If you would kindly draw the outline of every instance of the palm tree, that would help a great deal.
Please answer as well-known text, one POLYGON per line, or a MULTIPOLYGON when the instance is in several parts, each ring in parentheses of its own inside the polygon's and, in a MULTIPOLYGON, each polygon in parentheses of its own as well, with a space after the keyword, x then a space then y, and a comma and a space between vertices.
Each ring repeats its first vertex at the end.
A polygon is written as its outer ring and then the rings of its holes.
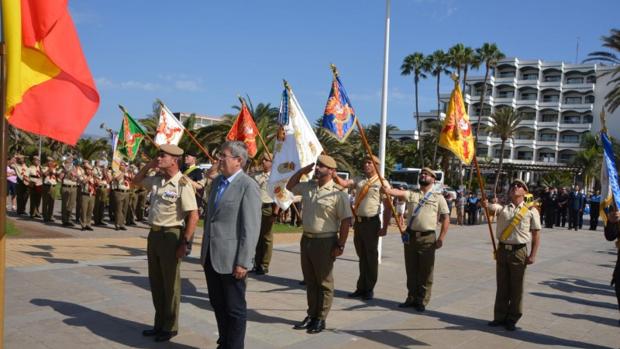
POLYGON ((584 177, 584 189, 587 189, 591 187, 591 180, 594 180, 600 172, 602 157, 601 151, 596 147, 592 147, 578 152, 573 162, 573 164, 578 166, 582 168, 582 173, 584 177))
MULTIPOLYGON (((476 49, 477 59, 480 63, 484 63, 485 67, 485 75, 483 83, 482 92, 479 103, 481 107, 481 112, 484 108, 484 99, 486 95, 487 87, 487 83, 489 76, 490 70, 495 68, 497 62, 506 56, 500 51, 495 43, 484 43, 481 47, 476 49)), ((481 114, 475 131, 475 135, 476 141, 478 138, 479 128, 481 123, 480 120, 481 114)))
MULTIPOLYGON (((432 76, 436 77, 436 86, 437 108, 437 116, 436 121, 439 122, 440 120, 440 79, 442 74, 450 75, 450 71, 447 68, 449 63, 448 59, 448 55, 442 50, 437 50, 427 57, 428 64, 430 72, 432 76)), ((438 143, 434 143, 434 147, 432 161, 432 165, 436 167, 436 160, 438 143)))
MULTIPOLYGON (((610 80, 606 83, 609 85, 614 85, 609 93, 605 97, 605 106, 612 114, 620 105, 620 58, 614 52, 598 51, 589 54, 587 59, 583 62, 596 61, 615 65, 614 69, 605 72, 598 77, 601 77, 607 75, 611 75, 610 80)), ((602 39, 604 43, 603 46, 608 48, 616 52, 620 52, 620 29, 612 29, 609 36, 603 36, 602 39)))
POLYGON ((499 108, 496 112, 492 114, 490 119, 491 125, 487 127, 487 130, 501 139, 500 156, 497 173, 494 186, 493 194, 497 193, 497 189, 504 157, 505 144, 507 140, 512 138, 516 132, 522 119, 522 115, 514 110, 513 108, 506 107, 502 108, 499 108))
POLYGON ((83 160, 97 160, 106 156, 101 154, 107 154, 110 150, 110 145, 109 145, 106 137, 97 139, 83 138, 79 139, 75 146, 75 149, 83 160))
POLYGON ((473 49, 469 47, 465 47, 462 43, 458 43, 451 47, 448 51, 448 57, 449 65, 457 70, 457 74, 459 78, 462 78, 462 91, 465 92, 465 84, 468 70, 470 66, 477 67, 478 64, 475 58, 473 49), (463 70, 463 76, 460 75, 463 70))
POLYGON ((467 79, 469 68, 477 69, 481 63, 478 59, 478 57, 475 53, 474 49, 470 47, 465 47, 463 51, 463 74, 462 87, 462 91, 465 91, 465 87, 467 79))
POLYGON ((416 127, 420 138, 420 146, 418 150, 420 161, 420 167, 424 167, 424 161, 422 151, 422 144, 420 130, 418 94, 418 85, 421 78, 423 79, 427 78, 424 72, 429 70, 428 64, 423 54, 419 52, 416 52, 405 57, 401 66, 401 75, 405 76, 410 75, 414 75, 415 97, 416 127))

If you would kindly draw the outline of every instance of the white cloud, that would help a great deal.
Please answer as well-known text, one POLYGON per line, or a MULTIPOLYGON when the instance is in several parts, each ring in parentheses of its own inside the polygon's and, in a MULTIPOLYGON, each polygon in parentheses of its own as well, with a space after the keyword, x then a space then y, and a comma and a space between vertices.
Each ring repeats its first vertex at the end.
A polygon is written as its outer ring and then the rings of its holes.
POLYGON ((132 80, 117 82, 111 80, 105 77, 100 77, 95 79, 96 84, 101 88, 117 89, 128 90, 136 90, 151 91, 160 90, 163 88, 160 84, 149 82, 144 82, 132 80))
POLYGON ((158 75, 157 79, 161 81, 139 81, 135 80, 119 81, 114 81, 105 77, 100 77, 95 79, 96 83, 100 88, 104 88, 122 90, 160 91, 173 90, 187 92, 194 92, 203 91, 202 80, 196 79, 182 78, 182 75, 158 75))
POLYGON ((174 85, 176 89, 182 91, 195 92, 203 90, 201 86, 200 85, 200 81, 190 80, 178 80, 174 82, 174 85))

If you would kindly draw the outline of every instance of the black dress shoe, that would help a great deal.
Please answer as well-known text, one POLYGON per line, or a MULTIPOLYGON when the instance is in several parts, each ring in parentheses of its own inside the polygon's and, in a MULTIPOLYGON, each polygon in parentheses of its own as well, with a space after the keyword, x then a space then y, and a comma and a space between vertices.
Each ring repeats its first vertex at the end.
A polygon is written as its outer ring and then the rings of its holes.
POLYGON ((84 228, 86 229, 84 230, 93 231, 93 228, 89 226, 88 226, 84 228))
POLYGON ((155 338, 155 342, 163 342, 168 341, 172 338, 177 335, 177 331, 167 332, 169 331, 162 331, 158 333, 155 338))
POLYGON ((325 320, 323 320, 315 319, 317 320, 310 324, 307 330, 307 333, 312 334, 314 334, 322 332, 322 330, 324 330, 326 325, 325 320))
POLYGON ((126 227, 122 226, 123 227, 119 227, 118 230, 122 230, 125 231, 128 229, 126 227))
POLYGON ((363 291, 357 290, 352 293, 350 293, 349 292, 348 297, 353 298, 362 297, 365 293, 363 291))
POLYGON ((361 297, 361 299, 366 301, 371 300, 374 298, 374 292, 372 291, 366 291, 361 297))
POLYGON ((509 331, 515 331, 516 329, 516 323, 515 323, 511 321, 507 321, 505 324, 505 329, 509 331))
POLYGON ((486 324, 491 327, 496 327, 500 326, 505 325, 505 321, 495 320, 491 321, 486 324))
POLYGON ((151 329, 143 330, 142 335, 146 337, 150 337, 158 335, 161 331, 158 329, 153 328, 151 329))
POLYGON ((414 307, 416 305, 413 301, 407 300, 404 302, 399 304, 398 306, 399 308, 403 308, 414 307))
POLYGON ((314 319, 308 316, 303 320, 303 321, 294 325, 293 329, 300 330, 304 329, 308 329, 310 325, 314 323, 315 321, 314 319))

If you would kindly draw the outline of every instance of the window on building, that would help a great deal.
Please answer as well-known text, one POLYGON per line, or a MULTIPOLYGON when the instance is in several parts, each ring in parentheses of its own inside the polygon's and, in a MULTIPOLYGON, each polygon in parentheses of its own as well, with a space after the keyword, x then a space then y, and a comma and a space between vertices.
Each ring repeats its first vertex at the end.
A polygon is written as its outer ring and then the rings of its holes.
POLYGON ((551 163, 555 162, 555 153, 551 152, 540 152, 538 156, 538 161, 551 163))
POLYGON ((544 81, 547 82, 556 82, 561 80, 561 76, 559 75, 547 75, 544 77, 544 81))
POLYGON ((499 75, 500 78, 511 78, 515 77, 515 71, 500 71, 498 75, 499 75))
POLYGON ((535 120, 536 118, 536 112, 522 112, 522 120, 535 120))
POLYGON ((579 116, 577 115, 568 115, 563 117, 563 123, 570 124, 579 124, 580 122, 581 121, 579 116))
POLYGON ((584 80, 582 77, 570 77, 566 79, 566 83, 569 84, 582 84, 584 80))
POLYGON ((514 96, 514 91, 500 91, 498 94, 498 98, 513 98, 514 96))
POLYGON ((534 133, 530 132, 520 132, 518 133, 517 133, 515 138, 521 140, 534 140, 534 133))
POLYGON ((534 93, 523 92, 522 94, 521 92, 521 100, 536 100, 538 94, 534 93))
POLYGON ((533 158, 533 152, 531 151, 517 151, 517 155, 516 159, 521 160, 532 160, 533 158))
POLYGON ((573 162, 575 158, 575 154, 573 153, 561 153, 559 156, 559 158, 560 162, 564 163, 568 163, 573 162))
POLYGON ((580 136, 577 134, 563 134, 565 135, 561 135, 560 142, 563 143, 580 143, 580 136))
POLYGON ((522 80, 538 80, 538 73, 526 73, 522 75, 522 80))
POLYGON ((585 124, 592 123, 593 121, 593 116, 591 115, 585 115, 583 118, 583 123, 585 124))
POLYGON ((580 97, 565 97, 564 102, 566 104, 581 104, 582 100, 582 98, 580 97))
POLYGON ((558 117, 557 114, 553 113, 546 113, 541 116, 541 121, 544 122, 557 122, 558 117))
POLYGON ((544 95, 543 98, 543 102, 555 102, 559 101, 559 95, 544 95))
POLYGON ((589 95, 585 97, 585 103, 594 103, 595 99, 596 98, 592 95, 589 95))
MULTIPOLYGON (((501 155, 500 149, 498 146, 495 150, 494 148, 493 156, 494 154, 494 158, 500 158, 500 153, 501 155)), ((504 152, 504 159, 509 158, 510 158, 510 149, 505 149, 504 152)))
POLYGON ((586 82, 589 83, 596 83, 596 77, 593 75, 586 77, 586 82))
POLYGON ((539 135, 539 140, 542 141, 551 141, 555 142, 556 140, 556 134, 554 133, 543 133, 539 135))

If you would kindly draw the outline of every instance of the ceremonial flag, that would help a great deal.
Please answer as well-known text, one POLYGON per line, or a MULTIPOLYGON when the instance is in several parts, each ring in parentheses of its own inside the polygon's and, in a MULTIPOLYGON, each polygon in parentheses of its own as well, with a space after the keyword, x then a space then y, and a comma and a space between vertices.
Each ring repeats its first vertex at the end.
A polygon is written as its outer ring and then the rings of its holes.
MULTIPOLYGON (((315 162, 323 149, 296 98, 291 89, 285 88, 282 98, 278 120, 279 126, 274 150, 272 170, 268 183, 268 192, 282 210, 286 210, 291 204, 293 200, 293 194, 286 189, 286 185, 291 176, 301 168, 315 162)), ((313 172, 309 172, 308 177, 304 177, 301 181, 306 181, 312 176, 313 172)))
POLYGON ((331 89, 322 120, 322 126, 327 130, 329 134, 333 136, 341 142, 344 142, 354 127, 356 120, 355 112, 353 108, 346 92, 338 76, 336 74, 333 80, 331 89))
POLYGON ((3 31, 7 49, 6 116, 10 124, 25 131, 46 136, 68 144, 75 144, 99 106, 99 96, 82 51, 74 25, 68 10, 66 0, 43 0, 39 1, 17 0, 2 1, 2 11, 3 31))
POLYGON ((177 145, 181 139, 185 128, 184 127, 180 120, 178 120, 162 102, 160 109, 159 123, 156 131, 156 135, 154 141, 157 145, 168 144, 172 144, 177 145))
POLYGON ((118 146, 118 142, 119 134, 117 133, 113 133, 112 138, 113 152, 112 165, 112 169, 115 174, 119 169, 121 163, 123 159, 122 155, 119 150, 118 146))
POLYGON ((245 103, 242 100, 242 108, 239 114, 226 137, 227 141, 239 141, 244 142, 247 147, 249 157, 253 158, 257 152, 256 138, 259 133, 259 131, 254 121, 252 116, 245 103))
POLYGON ((122 106, 120 107, 124 112, 123 121, 119 132, 118 141, 118 149, 120 153, 126 157, 129 161, 133 161, 138 151, 140 144, 145 137, 146 133, 138 123, 126 112, 122 106))
POLYGON ((468 116, 464 106, 462 94, 457 80, 455 82, 455 87, 451 95, 446 115, 439 139, 439 146, 451 151, 456 156, 465 164, 470 164, 475 155, 474 140, 468 116))
POLYGON ((601 140, 603 147, 603 157, 600 180, 601 184, 601 193, 600 216, 603 220, 606 226, 607 220, 606 209, 615 201, 616 209, 620 208, 620 188, 619 179, 611 142, 608 137, 606 131, 602 129, 601 134, 601 140))

